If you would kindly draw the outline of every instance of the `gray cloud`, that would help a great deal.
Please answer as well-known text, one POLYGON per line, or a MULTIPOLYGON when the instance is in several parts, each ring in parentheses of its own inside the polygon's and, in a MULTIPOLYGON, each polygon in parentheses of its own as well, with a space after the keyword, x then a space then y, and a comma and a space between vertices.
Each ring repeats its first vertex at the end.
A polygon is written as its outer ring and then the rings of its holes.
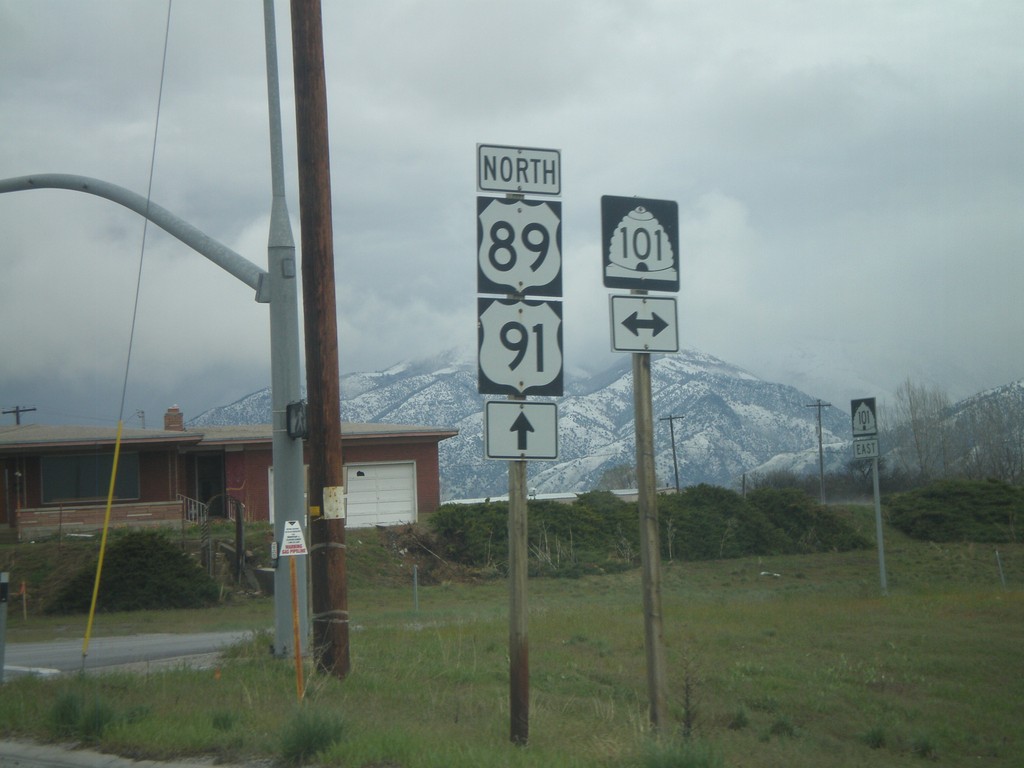
MULTIPOLYGON (((683 253, 680 322, 682 343, 837 400, 889 390, 909 374, 961 394, 1024 376, 1018 297, 1024 282, 1024 170, 1022 81, 1024 6, 1014 2, 969 3, 625 2, 618 0, 500 3, 386 1, 364 4, 324 3, 341 361, 344 371, 380 369, 400 360, 475 343, 475 143, 490 142, 562 149, 566 367, 570 370, 608 363, 607 295, 600 278, 599 196, 638 195, 679 201, 683 253)), ((62 190, 0 195, 0 362, 0 405, 37 405, 39 420, 117 419, 142 235, 142 219, 109 203, 62 190)), ((84 4, 42 0, 0 6, 0 178, 50 171, 91 175, 146 193, 166 15, 165 4, 107 1, 84 4)), ((153 199, 256 262, 264 264, 270 195, 262 11, 257 6, 178 0, 173 7, 153 180, 153 199)), ((248 289, 152 226, 148 232, 125 416, 144 408, 150 421, 173 402, 192 415, 269 383, 268 319, 248 289)), ((287 3, 277 8, 289 201, 299 239, 287 3)))

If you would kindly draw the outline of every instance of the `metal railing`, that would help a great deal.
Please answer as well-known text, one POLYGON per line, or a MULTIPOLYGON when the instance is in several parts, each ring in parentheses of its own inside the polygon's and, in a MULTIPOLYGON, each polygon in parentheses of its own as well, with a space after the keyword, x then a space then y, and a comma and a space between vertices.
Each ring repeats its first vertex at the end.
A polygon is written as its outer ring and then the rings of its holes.
POLYGON ((183 504, 184 510, 184 518, 187 522, 198 523, 202 523, 208 521, 208 505, 195 499, 179 494, 178 493, 177 498, 183 504))

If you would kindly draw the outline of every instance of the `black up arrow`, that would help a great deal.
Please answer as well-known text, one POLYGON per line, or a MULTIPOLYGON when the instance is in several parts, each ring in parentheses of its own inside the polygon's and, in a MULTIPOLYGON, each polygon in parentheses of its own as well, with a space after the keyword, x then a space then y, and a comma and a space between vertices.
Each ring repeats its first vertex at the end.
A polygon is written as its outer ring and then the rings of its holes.
POLYGON ((519 416, 515 420, 510 428, 509 432, 517 432, 517 450, 523 451, 527 450, 527 433, 536 431, 526 416, 524 412, 520 412, 519 416))
POLYGON ((653 337, 657 335, 670 325, 653 311, 650 320, 642 320, 638 318, 638 313, 635 311, 620 323, 629 330, 636 336, 639 336, 639 329, 651 329, 653 337))

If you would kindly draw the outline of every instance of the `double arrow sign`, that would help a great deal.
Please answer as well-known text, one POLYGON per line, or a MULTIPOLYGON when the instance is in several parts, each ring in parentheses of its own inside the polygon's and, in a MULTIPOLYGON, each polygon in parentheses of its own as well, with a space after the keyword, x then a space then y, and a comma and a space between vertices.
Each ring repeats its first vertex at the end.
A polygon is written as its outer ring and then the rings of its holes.
POLYGON ((676 298, 664 297, 612 295, 610 299, 610 310, 612 345, 613 351, 644 352, 679 352, 676 298))

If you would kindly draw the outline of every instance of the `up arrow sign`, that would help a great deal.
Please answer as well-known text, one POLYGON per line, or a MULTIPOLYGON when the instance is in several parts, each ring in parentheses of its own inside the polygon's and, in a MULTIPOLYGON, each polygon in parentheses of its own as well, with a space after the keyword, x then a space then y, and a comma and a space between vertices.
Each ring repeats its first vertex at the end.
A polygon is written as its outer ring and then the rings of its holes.
POLYGON ((490 401, 486 403, 484 416, 485 456, 490 459, 521 460, 532 459, 553 460, 558 458, 557 435, 557 405, 551 402, 506 401, 490 401))

